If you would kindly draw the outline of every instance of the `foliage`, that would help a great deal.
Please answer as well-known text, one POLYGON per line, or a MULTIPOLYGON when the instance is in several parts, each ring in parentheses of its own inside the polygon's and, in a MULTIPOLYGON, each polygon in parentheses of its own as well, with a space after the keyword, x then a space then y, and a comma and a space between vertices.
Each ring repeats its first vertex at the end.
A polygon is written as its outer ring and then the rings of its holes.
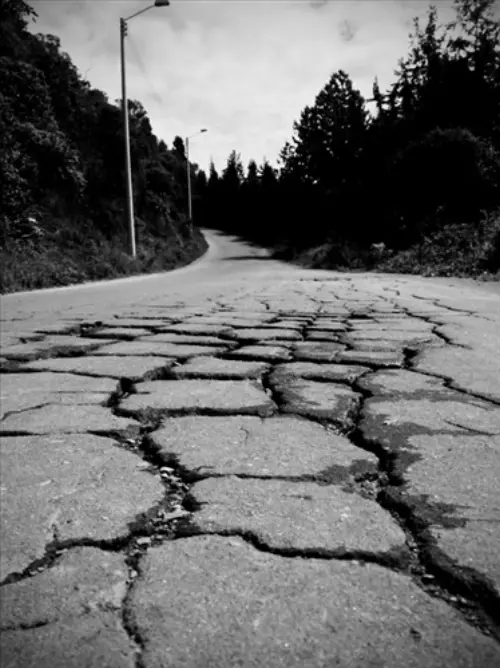
POLYGON ((213 169, 207 185, 203 187, 203 206, 200 213, 206 225, 217 227, 275 248, 278 256, 315 266, 362 268, 385 267, 418 272, 420 259, 426 272, 434 262, 438 271, 468 273, 497 270, 500 266, 499 252, 487 251, 483 244, 498 245, 498 232, 485 230, 484 223, 500 205, 500 21, 494 11, 495 0, 454 0, 456 19, 448 25, 440 25, 436 8, 430 6, 425 24, 415 19, 407 55, 398 61, 393 84, 383 93, 376 78, 373 87, 374 112, 369 114, 365 101, 345 71, 334 72, 311 106, 306 106, 293 126, 293 135, 280 152, 278 177, 250 162, 245 178, 240 165, 236 171, 237 152, 233 151, 221 179, 213 169), (379 242, 392 250, 390 254, 372 251, 379 242))
MULTIPOLYGON (((124 152, 123 126, 120 105, 111 104, 103 92, 92 88, 81 76, 69 56, 61 51, 59 38, 52 35, 31 34, 27 29, 29 21, 37 17, 34 11, 24 0, 2 0, 0 7, 0 239, 3 264, 2 289, 8 291, 178 266, 199 255, 205 247, 202 237, 186 220, 187 199, 186 164, 182 139, 175 138, 172 151, 154 135, 145 109, 136 101, 128 101, 134 197, 139 253, 137 260, 133 261, 125 255, 126 241, 124 152)), ((197 166, 192 166, 193 178, 198 178, 197 166)))
POLYGON ((138 248, 138 255, 134 261, 127 252, 126 238, 115 237, 108 239, 96 230, 89 220, 74 218, 69 221, 65 219, 54 219, 43 229, 28 220, 16 229, 16 239, 11 239, 8 246, 0 249, 0 261, 4 270, 0 275, 0 291, 4 293, 21 290, 67 285, 85 281, 100 280, 133 274, 159 272, 185 265, 206 249, 206 242, 197 229, 186 238, 181 233, 169 235, 168 241, 151 235, 144 238, 138 248))
POLYGON ((467 223, 451 223, 443 226, 424 238, 420 243, 406 250, 390 254, 378 264, 378 270, 412 274, 419 273, 428 276, 474 276, 485 277, 495 275, 500 279, 500 210, 483 216, 479 223, 472 227, 467 223))

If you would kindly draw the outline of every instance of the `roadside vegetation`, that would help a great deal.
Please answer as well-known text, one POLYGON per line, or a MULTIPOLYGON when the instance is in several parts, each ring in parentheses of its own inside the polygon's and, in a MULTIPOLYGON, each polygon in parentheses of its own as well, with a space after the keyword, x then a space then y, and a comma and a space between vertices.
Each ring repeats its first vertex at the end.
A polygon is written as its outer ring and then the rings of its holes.
MULTIPOLYGON (((131 142, 138 248, 136 261, 129 257, 125 212, 124 143, 120 106, 109 101, 103 92, 93 88, 80 74, 67 54, 62 52, 57 36, 29 33, 28 24, 36 18, 35 10, 22 0, 2 0, 0 4, 0 264, 0 292, 9 292, 175 268, 191 261, 203 253, 207 246, 204 238, 187 218, 186 161, 182 140, 177 137, 170 149, 154 135, 145 109, 136 101, 129 101, 131 142)), ((192 165, 194 179, 197 174, 197 165, 192 165)))
MULTIPOLYGON (((500 278, 500 23, 495 0, 454 0, 455 21, 441 26, 437 10, 431 6, 423 26, 415 19, 407 54, 398 61, 392 85, 384 93, 375 79, 371 100, 365 100, 345 71, 334 72, 311 105, 304 108, 278 158, 278 168, 251 160, 245 170, 237 151, 232 151, 220 175, 212 163, 208 175, 192 164, 195 221, 200 225, 229 232, 272 249, 276 257, 311 267, 324 268, 500 278)), ((138 256, 134 261, 128 254, 123 157, 123 131, 120 108, 82 77, 54 35, 32 35, 27 26, 37 15, 24 0, 2 0, 0 7, 0 292, 8 292, 175 268, 193 260, 205 251, 206 241, 187 218, 186 159, 182 139, 176 136, 170 148, 154 135, 146 112, 138 100, 129 102, 138 256)))
POLYGON ((334 72, 311 106, 305 107, 279 157, 279 169, 252 160, 245 171, 237 151, 232 151, 220 176, 212 165, 207 179, 203 173, 198 175, 199 211, 205 225, 233 233, 274 249, 275 256, 311 267, 500 278, 500 20, 496 0, 454 0, 455 19, 451 25, 441 25, 436 8, 429 8, 425 26, 415 19, 407 55, 399 60, 392 85, 383 93, 375 79, 372 99, 365 100, 344 71, 334 72))

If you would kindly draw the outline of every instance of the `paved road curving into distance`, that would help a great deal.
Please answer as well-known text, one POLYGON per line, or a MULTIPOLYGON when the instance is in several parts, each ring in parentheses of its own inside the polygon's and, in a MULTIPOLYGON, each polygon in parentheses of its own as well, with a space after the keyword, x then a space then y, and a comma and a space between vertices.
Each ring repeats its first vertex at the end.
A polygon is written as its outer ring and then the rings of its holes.
POLYGON ((2 297, 0 464, 0 609, 2 666, 29 668, 135 668, 329 667, 356 668, 493 668, 500 665, 500 296, 499 285, 452 279, 304 270, 270 259, 265 251, 209 231, 210 251, 193 265, 168 273, 2 297))

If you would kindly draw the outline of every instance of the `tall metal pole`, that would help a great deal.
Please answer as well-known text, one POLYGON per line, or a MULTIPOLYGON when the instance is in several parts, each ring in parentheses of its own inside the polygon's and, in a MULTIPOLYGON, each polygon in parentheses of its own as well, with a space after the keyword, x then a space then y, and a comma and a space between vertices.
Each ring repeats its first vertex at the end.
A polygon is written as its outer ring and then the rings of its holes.
POLYGON ((192 205, 191 182, 190 166, 189 153, 189 136, 186 139, 186 149, 187 169, 187 173, 188 195, 188 217, 190 222, 192 222, 192 205))
POLYGON ((125 145, 125 170, 127 194, 126 199, 126 206, 129 234, 130 254, 135 260, 136 254, 135 225, 132 179, 130 141, 129 120, 128 105, 126 89, 125 39, 127 27, 125 19, 120 18, 120 44, 121 66, 122 107, 125 145))

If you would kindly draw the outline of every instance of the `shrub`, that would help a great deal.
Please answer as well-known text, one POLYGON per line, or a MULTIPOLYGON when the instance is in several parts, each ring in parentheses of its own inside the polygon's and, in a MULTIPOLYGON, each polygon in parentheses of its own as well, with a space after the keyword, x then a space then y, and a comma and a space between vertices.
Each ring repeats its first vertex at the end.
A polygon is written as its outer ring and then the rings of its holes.
POLYGON ((482 209, 488 208, 498 202, 500 186, 500 158, 489 143, 474 135, 466 129, 456 128, 443 130, 438 128, 423 136, 420 140, 410 143, 398 156, 393 165, 392 173, 396 216, 399 220, 403 241, 410 245, 420 237, 433 231, 443 223, 473 222, 478 220, 482 209))
POLYGON ((399 252, 379 263, 377 267, 378 271, 445 276, 480 276, 486 273, 494 274, 500 270, 500 211, 490 213, 484 212, 478 224, 474 225, 466 223, 448 224, 437 230, 410 248, 399 252))

